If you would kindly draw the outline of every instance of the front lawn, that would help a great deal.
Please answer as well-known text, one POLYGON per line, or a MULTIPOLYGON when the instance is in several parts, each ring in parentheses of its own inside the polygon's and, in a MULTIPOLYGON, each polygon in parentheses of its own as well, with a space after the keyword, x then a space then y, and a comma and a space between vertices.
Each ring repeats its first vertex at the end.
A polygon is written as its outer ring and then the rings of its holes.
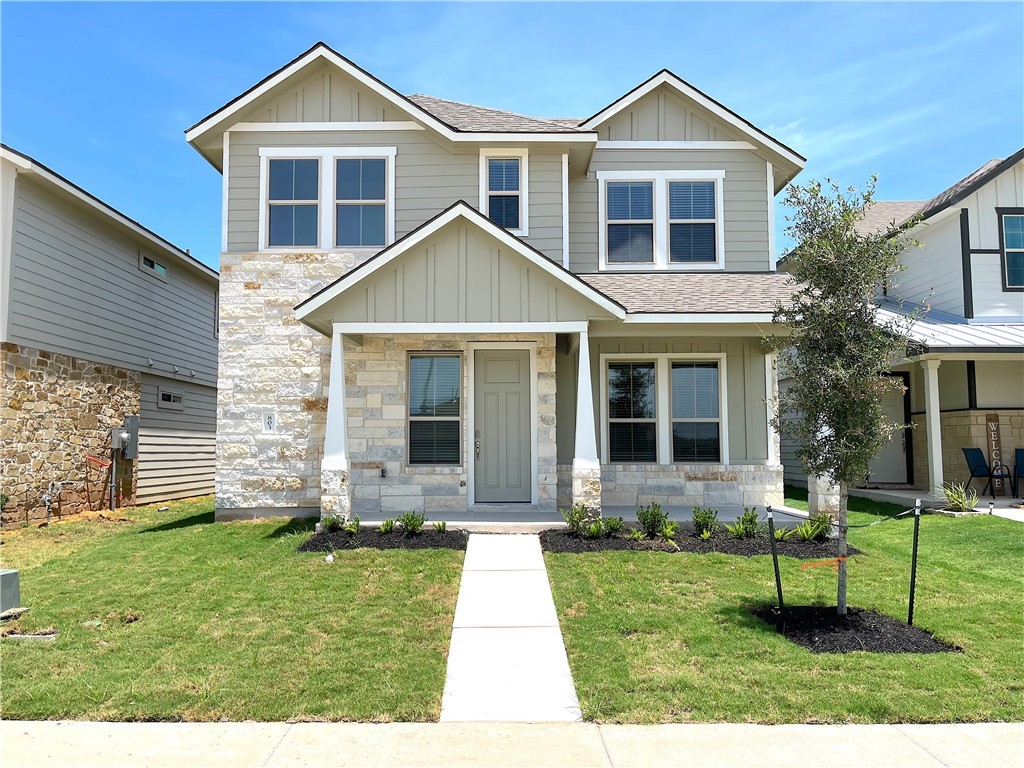
POLYGON ((295 551, 311 532, 309 525, 276 521, 213 523, 212 497, 173 503, 165 513, 153 506, 117 512, 130 522, 82 521, 4 532, 0 558, 5 566, 21 569, 22 604, 31 608, 18 622, 23 633, 55 627, 61 632, 55 641, 1 639, 4 719, 189 720, 285 720, 290 718, 341 720, 437 720, 463 554, 454 550, 384 551, 364 549, 340 552, 332 565, 320 554, 295 551))
MULTIPOLYGON (((1024 525, 990 516, 958 519, 929 515, 922 518, 915 623, 964 652, 921 655, 858 653, 816 655, 794 644, 748 613, 750 607, 774 603, 775 589, 771 558, 704 554, 615 551, 578 554, 544 553, 583 715, 589 720, 638 723, 698 721, 765 722, 914 722, 1024 720, 1024 646, 1020 639, 1024 601, 1020 569, 1024 558, 1024 525)), ((850 532, 850 542, 865 553, 850 560, 850 604, 906 620, 912 517, 850 532)), ((835 605, 835 573, 828 567, 802 570, 799 559, 780 558, 786 603, 835 605)), ((902 509, 851 498, 851 524, 869 522, 902 509)), ((786 504, 806 507, 796 490, 786 504)))

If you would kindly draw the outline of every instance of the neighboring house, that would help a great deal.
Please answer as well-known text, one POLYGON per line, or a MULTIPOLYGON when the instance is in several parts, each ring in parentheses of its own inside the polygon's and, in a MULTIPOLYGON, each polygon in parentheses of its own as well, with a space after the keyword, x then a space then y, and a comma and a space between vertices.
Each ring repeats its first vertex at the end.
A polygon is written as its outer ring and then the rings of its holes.
MULTIPOLYGON (((891 375, 902 378, 907 388, 904 395, 890 395, 885 404, 889 419, 914 425, 890 441, 876 457, 864 486, 871 488, 918 488, 935 498, 941 497, 943 482, 966 482, 971 476, 961 448, 979 447, 991 461, 1013 466, 1014 448, 1024 448, 1024 148, 1008 158, 992 160, 929 201, 874 202, 858 225, 861 232, 873 232, 920 217, 912 233, 922 247, 909 247, 901 256, 902 271, 878 294, 879 316, 887 320, 920 311, 924 313, 912 328, 907 359, 891 368, 891 375), (1002 446, 994 455, 989 440, 996 430, 1002 446)), ((791 441, 783 437, 782 452, 788 481, 807 482, 791 441)))
POLYGON ((217 485, 218 518, 328 512, 391 513, 414 509, 448 516, 490 504, 628 506, 653 500, 672 505, 782 503, 782 468, 768 416, 775 380, 772 357, 761 344, 776 302, 789 297, 785 276, 774 272, 774 196, 801 170, 805 159, 668 71, 662 71, 587 119, 542 119, 420 95, 404 97, 321 42, 188 130, 185 137, 223 176, 224 191, 217 485))
POLYGON ((0 436, 2 440, 0 491, 10 497, 3 509, 3 523, 12 525, 47 517, 44 495, 54 482, 62 486, 51 495, 53 515, 106 508, 110 493, 111 428, 122 425, 126 414, 139 416, 138 459, 119 462, 115 488, 118 504, 148 503, 212 492, 213 486, 217 360, 216 319, 218 273, 33 159, 4 145, 0 150, 0 436))

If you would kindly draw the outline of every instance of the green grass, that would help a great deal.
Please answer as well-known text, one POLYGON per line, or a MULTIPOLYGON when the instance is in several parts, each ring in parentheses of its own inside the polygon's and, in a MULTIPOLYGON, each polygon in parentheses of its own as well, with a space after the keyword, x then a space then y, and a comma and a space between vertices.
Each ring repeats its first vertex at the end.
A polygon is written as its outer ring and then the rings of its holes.
POLYGON ((83 521, 5 532, 0 555, 5 566, 21 569, 22 602, 31 609, 19 622, 22 632, 57 627, 61 635, 53 642, 2 639, 2 717, 11 719, 184 720, 435 720, 438 716, 463 552, 346 550, 329 566, 321 555, 297 553, 296 547, 309 533, 309 526, 284 520, 214 524, 211 497, 174 503, 162 514, 153 507, 119 511, 130 523, 83 521), (139 620, 124 623, 130 612, 139 620))
MULTIPOLYGON (((545 555, 572 670, 585 718, 605 722, 879 722, 1018 721, 1024 718, 1024 645, 1021 641, 1023 608, 1021 566, 1024 559, 1024 524, 987 516, 956 519, 930 515, 922 517, 915 624, 964 649, 962 653, 918 655, 864 653, 815 655, 788 641, 748 613, 748 607, 774 603, 775 591, 771 558, 634 552, 545 555)), ((850 603, 906 620, 912 517, 850 532, 851 544, 866 552, 850 561, 850 603)), ((800 560, 780 558, 786 601, 791 604, 835 604, 835 575, 829 567, 800 571, 800 560)), ((902 509, 851 498, 851 524, 869 522, 902 509)), ((793 490, 786 504, 799 507, 806 499, 793 490)))

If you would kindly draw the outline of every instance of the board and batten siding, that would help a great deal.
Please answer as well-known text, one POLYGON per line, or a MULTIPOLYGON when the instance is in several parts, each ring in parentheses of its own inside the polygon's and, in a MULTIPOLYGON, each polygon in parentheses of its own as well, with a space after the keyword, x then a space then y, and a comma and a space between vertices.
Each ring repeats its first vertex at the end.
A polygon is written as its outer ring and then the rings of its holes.
POLYGON ((725 172, 723 191, 724 205, 725 271, 770 271, 768 190, 766 161, 751 151, 742 149, 712 150, 670 149, 663 150, 595 149, 587 176, 573 171, 570 181, 570 268, 576 272, 596 272, 599 268, 599 224, 600 220, 597 171, 631 171, 642 179, 645 171, 679 170, 684 171, 709 171, 720 170, 725 172))
POLYGON ((141 384, 141 410, 140 414, 137 503, 146 504, 204 494, 213 493, 216 456, 215 442, 217 397, 215 388, 143 374, 141 384), (160 407, 159 396, 161 390, 181 394, 183 402, 180 410, 160 407))
POLYGON ((131 238, 94 211, 27 175, 19 175, 16 186, 10 283, 8 341, 133 370, 171 372, 175 365, 186 375, 195 370, 195 381, 215 386, 217 374, 217 343, 215 335, 215 299, 218 287, 215 279, 201 275, 131 238), (164 280, 140 268, 140 252, 167 266, 168 274, 164 280))
MULTIPOLYGON (((293 131, 280 132, 238 131, 230 133, 228 175, 228 252, 250 252, 259 250, 260 162, 260 147, 395 147, 395 238, 399 239, 461 199, 476 209, 480 203, 480 151, 478 147, 454 148, 428 131, 404 130, 374 131, 293 131)), ((529 236, 523 239, 552 259, 560 262, 562 257, 561 152, 531 150, 528 159, 529 236)), ((333 215, 330 209, 320 215, 333 215)))
POLYGON ((921 243, 921 247, 910 246, 900 257, 905 269, 893 276, 890 294, 915 303, 927 303, 937 309, 962 316, 964 312, 959 217, 951 216, 934 223, 924 222, 914 228, 913 234, 921 243))
POLYGON ((679 97, 675 91, 667 86, 662 85, 616 114, 597 127, 599 140, 623 141, 733 141, 741 139, 733 129, 729 128, 710 113, 698 106, 679 97))

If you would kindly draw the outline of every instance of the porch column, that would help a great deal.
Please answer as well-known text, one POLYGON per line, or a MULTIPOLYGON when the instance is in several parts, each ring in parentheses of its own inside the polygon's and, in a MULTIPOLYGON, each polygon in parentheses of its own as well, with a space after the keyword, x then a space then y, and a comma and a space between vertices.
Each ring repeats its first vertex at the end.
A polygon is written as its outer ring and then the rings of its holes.
POLYGON ((940 401, 938 379, 938 371, 940 364, 940 360, 934 359, 920 361, 923 370, 925 387, 925 413, 929 474, 929 490, 932 495, 940 497, 944 496, 943 485, 943 465, 942 458, 940 401))
POLYGON ((333 514, 349 515, 351 507, 349 488, 349 461, 347 453, 344 359, 343 335, 335 329, 332 336, 329 381, 327 395, 326 430, 324 441, 324 451, 321 467, 321 517, 333 514))
POLYGON ((601 509, 601 472, 597 450, 589 342, 588 331, 581 331, 578 335, 578 360, 574 457, 572 467, 572 503, 583 505, 599 516, 601 509))

